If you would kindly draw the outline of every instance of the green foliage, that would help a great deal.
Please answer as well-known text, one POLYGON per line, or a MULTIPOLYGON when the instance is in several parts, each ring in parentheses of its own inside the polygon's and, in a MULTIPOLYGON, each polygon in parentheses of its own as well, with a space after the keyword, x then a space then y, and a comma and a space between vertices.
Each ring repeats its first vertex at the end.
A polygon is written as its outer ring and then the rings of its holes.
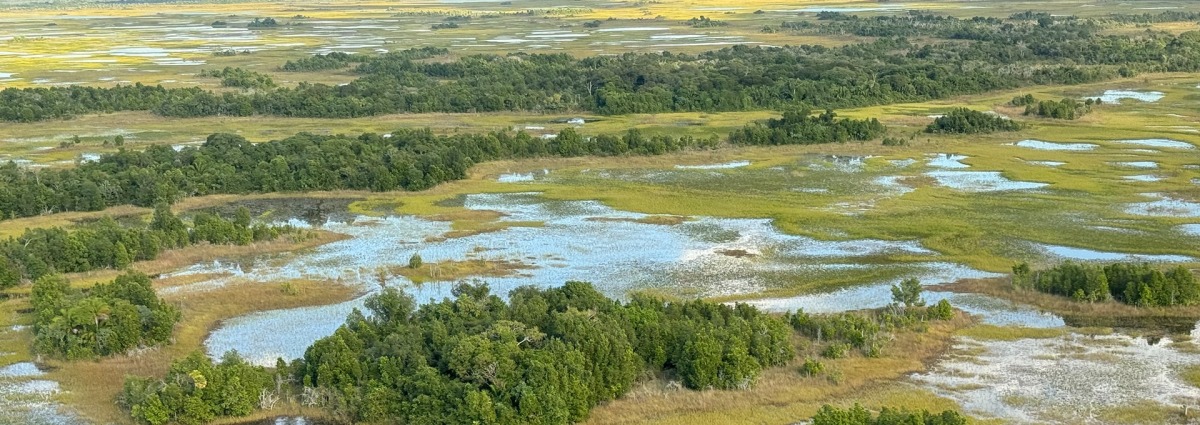
POLYGON ((837 359, 846 357, 851 347, 847 344, 843 342, 834 342, 830 344, 822 351, 821 356, 830 359, 837 359))
POLYGON ((165 343, 170 339, 174 325, 180 318, 178 310, 160 300, 152 289, 149 277, 134 271, 120 276, 110 283, 97 285, 86 292, 71 288, 66 279, 56 275, 43 276, 34 283, 31 298, 35 316, 34 329, 34 349, 43 354, 70 359, 84 359, 123 353, 134 348, 165 343))
POLYGON ((1089 98, 1082 102, 1069 98, 1065 98, 1058 102, 1046 100, 1038 101, 1031 95, 1024 95, 1026 96, 1014 98, 1010 103, 1014 106, 1025 106, 1024 115, 1034 115, 1047 118, 1073 120, 1081 117, 1091 111, 1093 105, 1099 105, 1102 101, 1099 99, 1093 99, 1089 98))
POLYGON ((876 416, 857 403, 850 409, 841 409, 825 404, 812 419, 812 425, 967 425, 966 417, 955 411, 949 410, 938 413, 931 413, 927 411, 910 411, 885 407, 876 416))
POLYGON ((690 26, 694 28, 708 28, 726 26, 728 25, 728 22, 714 20, 702 15, 697 18, 695 17, 688 20, 687 23, 690 26))
MULTIPOLYGON (((199 424, 212 422, 215 418, 245 416, 258 409, 263 400, 277 395, 274 383, 279 377, 261 367, 250 365, 234 352, 227 353, 220 362, 215 364, 201 352, 197 351, 185 358, 174 362, 166 376, 160 380, 135 377, 126 378, 119 402, 137 422, 152 425, 173 424, 199 424)), ((275 373, 287 373, 277 369, 275 373)))
POLYGON ((865 141, 874 139, 886 133, 886 127, 873 118, 868 120, 836 119, 836 115, 831 109, 814 117, 810 110, 784 112, 781 119, 769 119, 765 126, 759 123, 751 124, 730 133, 729 139, 731 144, 752 145, 772 145, 815 144, 854 141, 865 141))
POLYGON ((904 146, 908 145, 908 141, 904 139, 900 138, 890 137, 884 137, 882 141, 882 146, 904 146))
POLYGON ((815 359, 810 358, 806 358, 805 362, 800 368, 800 374, 807 376, 816 376, 820 374, 824 371, 824 365, 819 361, 815 359))
POLYGON ((296 60, 288 60, 281 68, 281 70, 292 72, 306 72, 339 69, 347 67, 352 63, 366 60, 365 56, 341 52, 332 52, 325 54, 320 54, 296 60))
POLYGON ((946 299, 942 299, 932 307, 929 308, 927 312, 930 319, 935 320, 951 320, 954 316, 954 310, 950 303, 946 299))
POLYGON ((1016 131, 1022 128, 1021 124, 1006 118, 993 114, 962 108, 956 108, 936 119, 926 127, 925 132, 930 133, 947 133, 966 134, 989 133, 1000 131, 1016 131))
POLYGON ((1032 271, 1028 263, 1023 262, 1012 267, 1012 285, 1017 288, 1029 288, 1033 286, 1033 280, 1032 271))
POLYGON ((891 288, 893 302, 909 307, 918 307, 926 305, 921 297, 922 287, 918 279, 912 278, 906 278, 898 285, 893 285, 891 288))
MULTIPOLYGON (((282 140, 255 144, 233 134, 211 134, 203 145, 177 151, 166 145, 153 145, 142 151, 122 150, 72 168, 48 170, 26 169, 11 162, 0 164, 0 215, 7 218, 37 215, 53 211, 92 211, 124 203, 147 206, 188 196, 225 193, 360 189, 380 191, 425 189, 446 181, 465 178, 468 167, 483 161, 553 156, 655 154, 715 145, 716 139, 700 140, 690 137, 646 136, 634 129, 620 135, 603 135, 587 139, 570 129, 564 130, 555 138, 542 138, 523 133, 498 132, 483 134, 434 135, 431 131, 404 129, 385 136, 366 134, 356 137, 302 134, 282 140)), ((198 214, 196 227, 204 227, 197 238, 215 243, 244 240, 219 220, 198 214)), ((253 228, 254 239, 267 228, 253 228)))
POLYGON ((423 261, 419 253, 414 253, 410 258, 408 262, 408 267, 411 269, 418 269, 423 265, 423 261))
POLYGON ((268 17, 266 18, 254 18, 247 26, 247 28, 252 29, 258 29, 275 28, 279 25, 277 21, 273 18, 268 17))
POLYGON ((296 230, 289 226, 251 225, 248 211, 239 210, 237 219, 230 221, 209 213, 197 213, 190 226, 175 216, 164 203, 156 206, 150 226, 122 225, 108 216, 94 223, 79 225, 70 231, 62 228, 35 228, 26 230, 21 236, 0 241, 0 288, 15 286, 26 279, 35 280, 48 274, 81 272, 107 268, 124 269, 134 262, 155 259, 164 250, 182 247, 197 243, 230 244, 244 245, 256 241, 269 240, 296 230))
MULTIPOLYGON (((167 88, 155 86, 9 88, 0 92, 0 120, 35 121, 103 111, 149 110, 161 115, 179 117, 264 114, 298 117, 357 117, 401 112, 584 111, 607 114, 807 108, 846 108, 934 99, 1042 84, 1079 84, 1147 72, 1195 72, 1200 70, 1200 38, 1157 30, 1133 35, 1109 33, 1113 21, 1135 18, 1116 15, 1095 19, 1065 17, 961 19, 924 13, 863 18, 823 11, 816 22, 782 23, 787 30, 867 37, 872 41, 832 48, 816 45, 773 47, 736 46, 695 55, 666 52, 576 58, 566 54, 471 55, 450 60, 422 61, 431 56, 449 54, 445 49, 425 48, 393 52, 365 59, 355 70, 359 78, 344 86, 309 84, 244 94, 216 93, 198 88, 167 88)), ((340 60, 315 60, 309 65, 284 68, 334 69, 346 66, 340 60)), ((279 24, 268 18, 249 24, 253 28, 272 28, 279 24)), ((695 18, 695 25, 720 25, 709 19, 695 18)))
POLYGON ((1086 302, 1102 302, 1111 298, 1127 304, 1146 307, 1161 306, 1195 305, 1200 303, 1200 284, 1193 273, 1180 265, 1165 272, 1148 264, 1115 263, 1104 267, 1067 261, 1050 269, 1029 272, 1026 265, 1021 271, 1014 267, 1014 284, 1020 287, 1030 286, 1038 291, 1067 297, 1086 302))
POLYGON ((784 365, 795 356, 786 322, 746 305, 729 306, 702 301, 673 302, 637 295, 627 305, 608 299, 587 283, 569 282, 558 289, 523 287, 511 291, 507 304, 482 285, 462 283, 453 290, 456 297, 416 308, 411 297, 389 288, 367 300, 370 317, 356 312, 331 336, 315 342, 297 364, 299 380, 325 396, 323 404, 335 416, 351 422, 446 423, 567 423, 584 421, 592 406, 628 393, 637 377, 665 374, 694 389, 751 387, 763 368, 784 365))
POLYGON ((219 78, 222 82, 222 86, 227 87, 235 87, 251 89, 269 89, 275 87, 275 83, 270 76, 260 73, 239 68, 226 67, 221 70, 202 70, 196 75, 203 77, 219 78))

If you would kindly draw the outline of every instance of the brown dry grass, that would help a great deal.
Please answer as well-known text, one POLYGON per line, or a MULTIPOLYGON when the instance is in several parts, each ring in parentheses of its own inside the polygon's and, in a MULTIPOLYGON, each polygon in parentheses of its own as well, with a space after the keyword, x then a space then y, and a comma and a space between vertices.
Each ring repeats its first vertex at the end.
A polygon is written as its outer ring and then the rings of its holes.
POLYGON ((203 341, 223 320, 254 312, 327 304, 351 299, 359 293, 356 289, 334 283, 302 280, 290 282, 296 290, 294 295, 285 294, 277 284, 242 283, 200 292, 190 292, 168 295, 163 298, 179 306, 184 319, 176 328, 173 344, 140 352, 130 355, 94 361, 63 362, 59 361, 44 361, 43 366, 51 370, 48 377, 59 382, 65 391, 61 396, 62 400, 99 423, 130 423, 128 416, 118 408, 115 401, 121 389, 121 384, 127 375, 156 376, 164 375, 173 359, 181 358, 191 352, 202 349, 203 341))
MULTIPOLYGON (((970 320, 961 315, 952 321, 932 324, 926 332, 909 331, 898 334, 885 350, 884 356, 877 358, 851 357, 834 360, 821 359, 827 369, 841 371, 843 378, 840 384, 831 383, 825 376, 805 377, 797 372, 797 367, 804 362, 804 354, 798 355, 791 365, 766 371, 755 388, 743 391, 671 391, 660 382, 651 382, 636 388, 626 397, 596 408, 587 422, 593 424, 671 424, 688 425, 718 423, 725 424, 790 424, 811 416, 823 404, 848 404, 858 401, 871 408, 893 405, 895 396, 905 393, 922 393, 912 388, 902 388, 898 380, 909 373, 925 370, 927 365, 949 349, 954 332, 968 325, 970 320), (880 388, 890 388, 881 393, 880 388)), ((910 408, 937 410, 956 407, 952 403, 925 392, 919 402, 911 401, 910 408)))

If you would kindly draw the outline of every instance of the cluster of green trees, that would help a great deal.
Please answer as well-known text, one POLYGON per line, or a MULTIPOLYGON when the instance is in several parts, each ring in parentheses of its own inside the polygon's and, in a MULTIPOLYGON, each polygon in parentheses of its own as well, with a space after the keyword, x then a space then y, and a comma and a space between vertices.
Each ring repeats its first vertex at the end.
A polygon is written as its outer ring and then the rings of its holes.
POLYGON ((254 29, 275 28, 280 24, 273 18, 268 17, 266 18, 254 18, 251 22, 247 24, 247 28, 254 29))
POLYGON ((11 163, 0 164, 0 218, 22 217, 62 211, 90 211, 123 204, 147 206, 205 194, 355 189, 380 191, 425 189, 442 182, 464 178, 469 166, 482 161, 551 156, 658 154, 689 148, 715 146, 717 138, 702 140, 688 136, 644 135, 635 129, 622 134, 585 138, 569 128, 552 138, 535 137, 525 133, 497 132, 482 134, 435 135, 430 131, 405 129, 385 135, 365 134, 358 137, 302 134, 274 142, 252 143, 235 134, 211 134, 203 145, 175 150, 168 146, 154 145, 142 151, 122 150, 70 169, 26 169, 11 163))
MULTIPOLYGON (((124 87, 83 92, 68 87, 39 89, 52 92, 42 96, 12 88, 13 94, 0 94, 0 119, 28 121, 110 110, 151 110, 161 115, 178 117, 257 114, 306 117, 354 117, 401 112, 570 111, 585 110, 603 114, 647 113, 677 111, 728 111, 758 109, 839 108, 924 100, 1039 84, 1080 84, 1143 71, 1200 71, 1200 30, 1176 34, 1152 31, 1134 36, 1106 33, 1111 21, 1042 16, 1032 20, 1025 17, 961 19, 925 14, 860 18, 828 13, 831 18, 811 24, 814 32, 872 37, 871 41, 839 47, 809 46, 760 47, 738 46, 694 55, 663 52, 577 58, 564 54, 473 55, 445 61, 425 61, 429 55, 446 55, 443 49, 427 48, 393 52, 366 59, 354 70, 360 77, 347 85, 308 84, 253 93, 217 93, 196 89, 155 89, 145 93, 124 87)), ((326 55, 302 66, 300 60, 285 68, 343 67, 342 60, 326 55)))
POLYGON ((165 343, 170 339, 175 323, 181 318, 178 310, 159 299, 152 288, 150 278, 143 274, 129 271, 109 283, 99 284, 86 291, 72 288, 68 280, 60 275, 49 275, 39 278, 32 287, 31 302, 34 313, 34 348, 39 354, 70 359, 86 359, 124 353, 131 349, 165 343))
POLYGON ((697 18, 695 17, 688 20, 687 23, 690 26, 696 28, 706 28, 726 26, 728 25, 728 22, 714 20, 702 15, 697 18))
POLYGON ((639 377, 664 372, 691 388, 744 388, 752 385, 763 368, 785 364, 795 355, 786 323, 746 305, 732 307, 703 301, 671 302, 637 295, 625 306, 601 295, 588 283, 570 282, 557 289, 520 288, 513 291, 507 304, 482 285, 460 284, 454 291, 456 298, 415 308, 412 298, 390 289, 368 300, 369 317, 355 312, 335 334, 314 343, 295 367, 303 383, 316 388, 322 395, 323 405, 339 418, 354 422, 435 423, 570 423, 585 420, 592 406, 625 394, 639 377))
POLYGON ((964 425, 968 423, 966 417, 956 411, 948 410, 938 413, 933 413, 926 411, 911 411, 885 407, 881 409, 877 416, 873 414, 862 406, 856 403, 852 408, 842 409, 825 404, 812 419, 812 425, 964 425))
POLYGON ((1075 99, 1065 98, 1059 101, 1044 100, 1038 101, 1030 93, 1013 99, 1010 104, 1014 106, 1025 106, 1024 115, 1034 115, 1047 118, 1064 119, 1072 120, 1080 117, 1090 112, 1093 106, 1102 104, 1102 100, 1098 98, 1088 98, 1081 102, 1075 99))
POLYGON ((275 87, 275 84, 271 77, 265 74, 246 70, 242 68, 225 67, 223 70, 201 70, 197 75, 201 77, 208 77, 221 79, 222 86, 252 89, 269 89, 275 87))
POLYGON ((1013 267, 1013 286, 1020 288, 1031 288, 1038 291, 1072 298, 1078 301, 1101 302, 1111 299, 1134 306, 1188 306, 1200 303, 1200 284, 1193 273, 1185 267, 1177 266, 1165 272, 1148 264, 1116 263, 1106 266, 1076 263, 1068 261, 1049 269, 1033 271, 1025 262, 1013 267))
POLYGON ((105 113, 118 111, 149 110, 162 103, 173 94, 181 94, 187 92, 204 92, 198 88, 168 90, 160 86, 147 86, 137 83, 131 86, 123 85, 107 88, 80 86, 75 85, 63 87, 6 88, 0 91, 0 121, 31 122, 52 119, 64 119, 87 113, 105 113))
MULTIPOLYGON (((639 379, 670 379, 692 390, 751 388, 764 369, 786 365, 794 359, 798 336, 832 346, 860 340, 883 344, 883 332, 940 315, 937 309, 921 307, 919 283, 913 280, 895 288, 897 304, 879 313, 848 313, 826 318, 801 314, 774 316, 743 304, 732 306, 700 300, 671 302, 638 293, 624 304, 601 295, 589 283, 569 282, 558 288, 521 287, 510 292, 508 303, 490 292, 486 284, 462 282, 453 289, 454 298, 418 306, 411 297, 391 287, 366 299, 367 314, 355 310, 335 333, 312 344, 301 358, 288 363, 278 359, 274 372, 250 366, 230 352, 216 365, 199 352, 174 364, 165 379, 128 378, 120 402, 141 424, 200 423, 224 416, 241 416, 299 394, 304 405, 322 407, 335 420, 352 423, 576 423, 585 420, 594 405, 623 396, 639 379)), ((824 367, 811 359, 806 364, 817 375, 824 367)), ((883 418, 901 418, 899 412, 884 412, 883 418)), ((933 417, 927 414, 914 414, 913 418, 933 417)))
POLYGON ((347 67, 353 63, 366 61, 367 57, 360 55, 341 52, 332 52, 325 54, 318 54, 308 57, 295 60, 290 60, 281 66, 281 70, 293 72, 306 72, 339 69, 347 67))
POLYGON ((753 123, 730 133, 729 140, 731 144, 763 145, 815 144, 854 141, 866 141, 882 137, 887 131, 886 127, 875 118, 860 120, 844 118, 838 119, 832 109, 814 116, 810 110, 786 111, 780 119, 769 119, 765 124, 753 123))
POLYGON ((262 367, 249 364, 234 352, 226 353, 219 363, 213 363, 205 353, 197 351, 185 358, 173 362, 165 378, 159 379, 127 377, 118 403, 127 410, 137 422, 152 425, 161 425, 169 423, 188 424, 200 424, 209 423, 218 418, 245 416, 260 408, 270 408, 280 400, 287 373, 286 363, 271 372, 262 367))
POLYGON ((28 229, 19 237, 0 241, 0 289, 11 287, 28 280, 36 280, 49 274, 82 272, 106 268, 123 269, 133 262, 154 259, 164 250, 201 243, 246 245, 251 242, 275 239, 282 234, 296 232, 289 226, 268 226, 260 223, 251 225, 249 212, 244 207, 238 210, 235 218, 228 220, 209 213, 197 213, 189 225, 174 215, 164 203, 156 207, 152 221, 147 225, 121 225, 109 216, 94 223, 80 225, 70 230, 58 227, 28 229))
POLYGON ((976 111, 965 108, 956 108, 939 117, 935 118, 933 122, 926 127, 925 132, 930 133, 943 133, 966 134, 989 133, 1000 131, 1016 131, 1022 128, 1021 124, 1010 119, 991 113, 976 111))

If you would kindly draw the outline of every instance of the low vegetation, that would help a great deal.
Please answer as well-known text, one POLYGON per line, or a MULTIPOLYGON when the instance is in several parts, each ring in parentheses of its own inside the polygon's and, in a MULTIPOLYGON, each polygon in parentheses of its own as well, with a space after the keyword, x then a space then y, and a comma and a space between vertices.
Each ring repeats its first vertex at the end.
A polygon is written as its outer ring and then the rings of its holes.
POLYGON ((826 404, 812 419, 812 425, 967 425, 966 417, 955 411, 948 410, 940 413, 931 413, 927 411, 919 411, 915 412, 899 409, 885 407, 876 415, 856 403, 851 409, 840 409, 826 404))

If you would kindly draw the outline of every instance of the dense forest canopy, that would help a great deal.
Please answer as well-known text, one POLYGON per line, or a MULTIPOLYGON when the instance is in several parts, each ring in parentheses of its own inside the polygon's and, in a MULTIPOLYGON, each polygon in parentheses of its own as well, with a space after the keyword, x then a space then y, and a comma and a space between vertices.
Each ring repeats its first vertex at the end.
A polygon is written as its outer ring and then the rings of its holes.
POLYGON ((122 86, 113 88, 73 87, 6 89, 0 92, 0 120, 33 121, 99 112, 146 110, 172 117, 269 115, 304 117, 357 117, 399 112, 588 111, 604 114, 647 113, 675 111, 733 111, 759 109, 840 108, 924 100, 1039 84, 1079 84, 1147 71, 1195 72, 1200 69, 1200 30, 1177 35, 1152 31, 1135 35, 1107 35, 1105 20, 1015 15, 1008 19, 986 18, 961 19, 927 14, 868 18, 826 13, 822 21, 784 27, 835 34, 849 33, 878 39, 836 48, 811 45, 772 47, 737 46, 694 55, 666 52, 578 58, 563 54, 472 55, 452 60, 426 60, 449 53, 437 48, 412 49, 366 58, 359 55, 330 54, 283 64, 285 70, 335 69, 356 63, 357 80, 342 86, 311 84, 246 93, 215 93, 196 88, 122 86))
POLYGON ((87 359, 96 357, 123 354, 130 349, 167 343, 170 339, 175 324, 180 318, 179 311, 159 298, 152 287, 150 278, 143 274, 129 272, 108 283, 99 284, 86 291, 73 288, 65 277, 47 274, 33 284, 31 300, 35 315, 34 328, 34 348, 39 354, 70 359, 87 359))
MULTIPOLYGON (((794 359, 799 338, 803 347, 832 347, 838 357, 847 355, 854 346, 865 356, 878 356, 893 332, 930 320, 946 319, 950 307, 944 301, 934 308, 912 306, 828 316, 808 315, 769 315, 743 303, 733 306, 700 300, 671 302, 636 294, 625 304, 605 297, 587 283, 569 282, 558 288, 521 287, 511 292, 507 302, 490 292, 484 284, 461 282, 453 291, 455 298, 418 306, 410 296, 389 287, 366 300, 367 315, 356 310, 334 334, 313 343, 302 358, 289 363, 279 360, 274 373, 248 366, 230 353, 217 365, 197 354, 177 363, 165 379, 129 378, 121 401, 137 421, 150 424, 204 422, 220 416, 240 416, 281 399, 299 396, 306 405, 320 406, 334 419, 343 423, 502 424, 559 424, 583 422, 594 405, 625 395, 639 379, 668 379, 690 389, 744 389, 753 386, 765 369, 789 364, 794 359)), ((810 359, 805 362, 811 372, 820 363, 810 359)))

